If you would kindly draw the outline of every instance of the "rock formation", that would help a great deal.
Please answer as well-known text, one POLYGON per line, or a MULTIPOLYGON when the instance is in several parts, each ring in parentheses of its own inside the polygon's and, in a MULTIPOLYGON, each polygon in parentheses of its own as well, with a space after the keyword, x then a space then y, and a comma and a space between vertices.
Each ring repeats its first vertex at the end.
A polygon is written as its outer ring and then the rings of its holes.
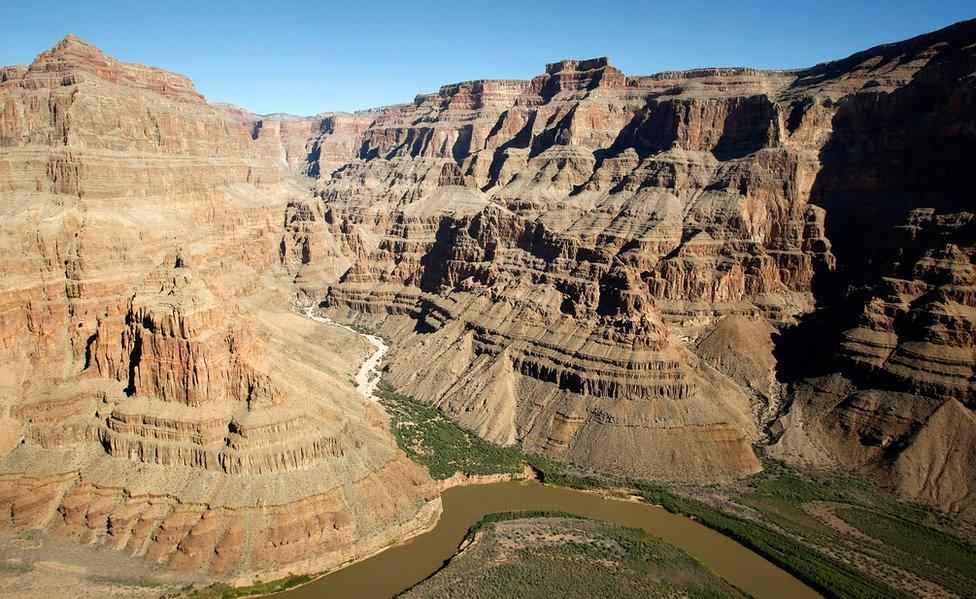
POLYGON ((356 393, 349 380, 369 349, 350 334, 330 330, 296 313, 282 259, 282 215, 288 202, 308 193, 290 174, 278 144, 255 139, 252 126, 205 102, 186 78, 148 67, 120 63, 71 35, 29 65, 4 69, 0 91, 0 203, 4 215, 0 237, 0 396, 5 419, 4 456, 0 463, 0 525, 14 529, 38 528, 52 535, 100 543, 176 570, 201 571, 231 579, 321 570, 375 550, 427 526, 440 507, 427 473, 404 457, 386 431, 385 415, 356 393))
POLYGON ((288 206, 286 252, 299 286, 316 296, 327 286, 327 303, 336 313, 365 313, 398 342, 387 375, 404 390, 426 399, 491 441, 514 443, 589 467, 637 477, 692 479, 734 477, 760 468, 750 444, 766 439, 782 457, 855 463, 908 495, 949 509, 975 513, 973 422, 973 168, 976 151, 974 84, 976 22, 968 22, 804 70, 769 72, 743 68, 705 69, 628 78, 605 59, 556 62, 531 81, 480 80, 447 85, 408 104, 383 108, 362 133, 359 153, 331 174, 318 170, 317 199, 298 198, 288 206))
POLYGON ((396 449, 380 408, 357 395, 350 381, 368 350, 364 342, 300 316, 296 303, 321 300, 334 317, 367 318, 394 343, 385 374, 395 384, 487 438, 599 470, 649 479, 717 480, 760 470, 752 444, 765 441, 784 459, 852 464, 911 497, 971 516, 976 513, 976 417, 973 412, 976 317, 973 190, 976 186, 976 21, 809 68, 778 73, 731 67, 628 77, 604 59, 558 61, 533 80, 478 80, 448 85, 405 104, 352 114, 262 115, 204 101, 184 76, 116 61, 71 35, 26 66, 0 68, 0 506, 0 525, 100 543, 175 568, 228 577, 327 569, 424 528, 440 507, 428 475, 396 449))

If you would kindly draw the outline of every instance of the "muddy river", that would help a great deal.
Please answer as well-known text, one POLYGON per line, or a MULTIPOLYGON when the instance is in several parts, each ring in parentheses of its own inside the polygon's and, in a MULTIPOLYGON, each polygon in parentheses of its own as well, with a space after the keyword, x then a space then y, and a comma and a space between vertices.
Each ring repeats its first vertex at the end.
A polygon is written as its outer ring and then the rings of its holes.
POLYGON ((821 596, 791 575, 740 544, 690 519, 650 505, 606 498, 596 494, 526 482, 505 482, 451 488, 442 495, 443 513, 434 529, 407 542, 317 579, 309 584, 274 595, 291 599, 330 598, 354 598, 358 599, 391 597, 423 580, 437 570, 455 553, 467 530, 487 514, 515 510, 558 510, 645 530, 684 550, 734 585, 758 598, 783 598, 797 599, 821 596))

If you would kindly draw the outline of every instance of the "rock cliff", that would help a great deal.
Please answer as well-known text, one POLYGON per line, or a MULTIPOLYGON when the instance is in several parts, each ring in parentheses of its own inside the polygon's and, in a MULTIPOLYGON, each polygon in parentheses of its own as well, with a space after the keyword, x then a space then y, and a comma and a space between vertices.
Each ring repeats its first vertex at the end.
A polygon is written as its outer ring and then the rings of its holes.
POLYGON ((183 76, 117 61, 70 35, 27 67, 4 68, 0 90, 0 246, 0 400, 6 431, 0 468, 0 527, 40 529, 55 536, 102 544, 175 570, 204 572, 232 580, 324 569, 371 552, 427 526, 440 507, 427 473, 405 458, 386 431, 385 415, 357 394, 350 380, 369 348, 338 328, 334 332, 297 314, 283 260, 281 219, 287 204, 308 193, 289 172, 281 142, 263 142, 250 123, 206 102, 183 76))
MULTIPOLYGON (((970 514, 974 511, 973 380, 973 184, 976 137, 973 95, 976 23, 970 22, 810 68, 775 73, 735 67, 628 77, 604 59, 557 61, 532 81, 480 80, 447 85, 408 104, 382 108, 359 135, 358 152, 330 174, 311 155, 304 169, 318 176, 316 199, 300 198, 288 205, 287 261, 299 286, 317 297, 327 287, 327 304, 337 312, 366 314, 398 342, 387 375, 402 388, 436 405, 482 435, 592 467, 638 477, 696 479, 744 475, 760 468, 750 445, 765 440, 790 459, 840 460, 875 473, 907 495, 970 514)), ((313 143, 328 143, 330 136, 315 134, 313 143)))
POLYGON ((976 21, 809 68, 777 72, 727 67, 628 77, 604 58, 555 62, 532 80, 480 80, 451 84, 408 103, 352 114, 260 115, 203 100, 186 78, 149 67, 121 63, 71 35, 27 65, 0 68, 0 525, 104 544, 176 569, 229 578, 327 569, 422 529, 440 508, 428 474, 397 451, 380 408, 358 396, 350 379, 369 350, 363 342, 298 315, 297 303, 322 300, 334 318, 368 318, 394 345, 384 373, 392 382, 491 440, 627 476, 673 480, 721 480, 761 469, 752 444, 767 443, 784 459, 852 464, 908 496, 969 516, 976 515, 975 294, 976 21))

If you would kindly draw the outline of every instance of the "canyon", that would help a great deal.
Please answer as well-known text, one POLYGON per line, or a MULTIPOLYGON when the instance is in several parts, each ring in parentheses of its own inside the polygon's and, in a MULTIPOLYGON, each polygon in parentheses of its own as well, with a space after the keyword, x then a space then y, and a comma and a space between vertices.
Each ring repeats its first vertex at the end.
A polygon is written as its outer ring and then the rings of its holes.
POLYGON ((628 77, 604 58, 556 61, 532 80, 481 80, 449 84, 410 103, 351 113, 264 116, 205 100, 184 76, 116 60, 71 34, 27 65, 0 68, 0 531, 42 530, 46 536, 105 546, 173 571, 241 583, 293 573, 327 571, 433 527, 441 508, 438 485, 396 446, 381 406, 359 392, 377 384, 359 366, 387 341, 383 378, 487 440, 634 480, 717 484, 762 470, 755 446, 790 464, 852 468, 903 496, 970 520, 976 517, 976 266, 976 20, 967 22, 805 69, 779 71, 727 67, 628 77), (305 317, 369 323, 376 342, 305 317))

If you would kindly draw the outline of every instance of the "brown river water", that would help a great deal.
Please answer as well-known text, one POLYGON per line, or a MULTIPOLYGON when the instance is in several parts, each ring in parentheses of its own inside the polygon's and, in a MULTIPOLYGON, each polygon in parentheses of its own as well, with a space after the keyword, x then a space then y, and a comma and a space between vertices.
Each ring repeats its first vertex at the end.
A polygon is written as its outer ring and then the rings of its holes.
POLYGON ((467 530, 489 513, 526 510, 556 510, 645 530, 684 550, 731 583, 758 598, 814 598, 820 595, 783 570, 736 542, 690 519, 647 504, 605 498, 597 494, 527 482, 504 482, 491 484, 452 487, 442 494, 443 514, 433 529, 406 542, 296 588, 272 596, 290 599, 348 598, 363 599, 392 597, 425 579, 441 567, 457 550, 467 530))

